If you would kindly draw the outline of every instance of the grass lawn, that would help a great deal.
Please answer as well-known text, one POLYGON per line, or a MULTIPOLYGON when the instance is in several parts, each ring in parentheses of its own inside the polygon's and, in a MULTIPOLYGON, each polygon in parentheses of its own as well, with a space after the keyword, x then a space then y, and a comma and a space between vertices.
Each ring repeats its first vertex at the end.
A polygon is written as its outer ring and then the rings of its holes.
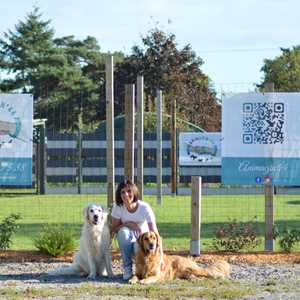
MULTIPOLYGON (((82 210, 85 205, 92 202, 100 203, 106 205, 106 195, 39 195, 1 194, 0 199, 0 220, 12 213, 19 213, 22 218, 18 232, 14 236, 12 249, 34 249, 33 240, 44 224, 64 224, 73 228, 79 238, 80 228, 82 224, 82 210)), ((243 222, 247 222, 256 217, 255 224, 259 237, 263 240, 261 244, 256 250, 263 250, 264 245, 263 241, 264 201, 264 195, 217 195, 213 196, 203 196, 202 202, 201 225, 201 250, 212 250, 212 242, 215 230, 218 226, 223 225, 233 219, 243 222)), ((156 205, 156 196, 145 196, 145 200, 151 204, 156 216, 159 230, 164 240, 164 248, 170 250, 188 250, 190 243, 190 233, 191 229, 190 222, 191 196, 176 196, 175 198, 168 196, 164 196, 162 205, 156 205)), ((275 210, 275 223, 281 228, 300 228, 300 195, 277 195, 274 200, 275 210)), ((113 246, 117 247, 115 241, 113 246)), ((299 244, 296 250, 300 249, 299 244)))

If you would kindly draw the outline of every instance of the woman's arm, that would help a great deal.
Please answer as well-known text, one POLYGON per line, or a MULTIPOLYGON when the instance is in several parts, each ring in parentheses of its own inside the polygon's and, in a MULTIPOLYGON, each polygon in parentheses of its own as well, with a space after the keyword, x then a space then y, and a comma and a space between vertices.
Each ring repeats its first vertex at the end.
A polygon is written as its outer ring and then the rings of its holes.
POLYGON ((148 222, 148 225, 149 231, 153 231, 159 234, 158 231, 156 224, 157 223, 152 222, 148 222))
POLYGON ((112 230, 112 235, 117 234, 117 233, 121 227, 125 226, 129 228, 134 231, 136 231, 139 235, 140 233, 140 229, 138 225, 134 222, 130 221, 123 223, 122 224, 121 219, 117 219, 113 217, 112 218, 112 227, 111 232, 112 230))

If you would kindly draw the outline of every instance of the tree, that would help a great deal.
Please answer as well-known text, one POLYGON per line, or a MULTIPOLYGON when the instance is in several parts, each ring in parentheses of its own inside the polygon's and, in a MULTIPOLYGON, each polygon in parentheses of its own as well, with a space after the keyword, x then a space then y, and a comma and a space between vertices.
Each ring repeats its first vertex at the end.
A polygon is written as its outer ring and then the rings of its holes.
POLYGON ((265 59, 264 64, 261 70, 265 74, 261 83, 257 85, 261 90, 267 82, 273 82, 275 87, 275 91, 288 92, 298 92, 300 89, 300 46, 295 46, 290 49, 286 48, 281 48, 281 55, 280 55, 274 59, 265 59))
MULTIPOLYGON (((50 20, 43 21, 38 8, 28 14, 24 22, 20 21, 15 27, 15 31, 9 30, 0 41, 0 66, 2 71, 6 71, 8 75, 6 79, 0 80, 0 90, 7 92, 14 92, 18 91, 32 93, 34 97, 35 117, 47 118, 47 127, 59 130, 71 130, 77 127, 80 115, 84 124, 94 127, 105 118, 104 84, 105 76, 104 54, 100 52, 100 48, 95 38, 89 36, 81 41, 76 39, 72 36, 67 36, 60 38, 54 38, 54 30, 50 26, 50 20)), ((117 53, 118 60, 122 61, 122 53, 117 53)))
MULTIPOLYGON (((217 104, 214 91, 209 87, 210 81, 208 77, 201 71, 202 59, 195 54, 190 45, 186 45, 182 49, 178 49, 175 34, 167 34, 156 28, 149 32, 147 36, 142 39, 143 47, 135 46, 132 49, 132 54, 126 57, 123 62, 116 67, 116 85, 117 98, 122 99, 124 91, 122 86, 126 83, 134 83, 136 79, 137 75, 144 75, 145 91, 147 95, 145 99, 145 104, 146 110, 151 111, 155 104, 156 90, 161 89, 165 96, 166 108, 169 112, 173 98, 177 98, 178 110, 180 117, 188 121, 194 121, 198 125, 207 129, 206 125, 198 116, 203 116, 204 111, 203 106, 209 105, 215 108, 217 104)), ((125 110, 120 100, 116 106, 116 111, 119 113, 125 110)), ((216 120, 216 125, 214 129, 219 129, 220 120, 216 120)), ((210 112, 206 109, 205 114, 210 112)))
POLYGON ((46 63, 49 67, 54 64, 61 63, 63 59, 56 51, 52 40, 54 33, 53 29, 49 28, 49 21, 41 21, 38 8, 35 8, 34 11, 27 16, 26 22, 20 21, 15 27, 15 32, 9 30, 8 33, 4 33, 4 39, 0 39, 0 65, 2 70, 6 70, 8 74, 12 76, 12 78, 2 80, 1 85, 1 89, 4 91, 16 91, 21 89, 27 92, 34 92, 34 82, 35 74, 38 70, 40 66, 46 63))

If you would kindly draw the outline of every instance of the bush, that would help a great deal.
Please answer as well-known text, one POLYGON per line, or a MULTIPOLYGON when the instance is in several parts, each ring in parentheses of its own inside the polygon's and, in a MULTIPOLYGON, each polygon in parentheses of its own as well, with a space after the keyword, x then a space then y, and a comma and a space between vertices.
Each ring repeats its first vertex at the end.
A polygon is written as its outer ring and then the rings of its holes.
POLYGON ((283 231, 279 231, 278 227, 276 226, 275 225, 273 231, 274 235, 274 239, 278 239, 279 237, 279 244, 282 250, 286 251, 287 252, 291 252, 293 247, 294 247, 297 242, 300 242, 300 231, 295 229, 289 229, 285 228, 283 231))
POLYGON ((62 255, 66 253, 75 249, 75 241, 74 234, 72 230, 61 226, 53 226, 45 225, 39 235, 34 239, 34 246, 38 249, 43 253, 53 256, 57 256, 62 255))
POLYGON ((235 220, 228 220, 230 221, 227 225, 223 225, 217 228, 215 232, 216 238, 213 239, 213 244, 214 248, 218 250, 233 251, 238 251, 244 249, 254 248, 260 244, 262 241, 257 239, 257 235, 254 228, 254 220, 246 223, 239 222, 239 223, 235 220))
POLYGON ((9 249, 12 243, 12 235, 16 232, 19 227, 16 223, 17 220, 21 219, 21 216, 18 214, 10 214, 9 216, 4 219, 2 223, 0 223, 0 249, 3 250, 9 249))

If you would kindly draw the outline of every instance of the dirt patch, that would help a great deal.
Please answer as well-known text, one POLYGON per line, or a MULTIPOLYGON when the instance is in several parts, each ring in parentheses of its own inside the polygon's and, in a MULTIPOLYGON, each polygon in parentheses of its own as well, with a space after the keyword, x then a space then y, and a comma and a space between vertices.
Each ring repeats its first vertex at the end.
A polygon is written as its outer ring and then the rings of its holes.
MULTIPOLYGON (((231 263, 275 263, 300 263, 300 252, 286 253, 270 253, 266 252, 244 253, 231 253, 209 252, 202 252, 200 256, 194 258, 197 262, 202 263, 210 263, 216 260, 221 259, 226 260, 231 263)), ((67 254, 62 256, 54 257, 49 256, 41 253, 37 251, 19 251, 8 250, 4 251, 0 251, 0 263, 3 262, 7 263, 8 262, 72 262, 73 256, 73 252, 67 254)), ((167 254, 170 254, 187 256, 190 254, 186 251, 176 252, 166 251, 167 254)), ((113 260, 120 259, 120 253, 117 251, 113 251, 112 254, 113 260)))

